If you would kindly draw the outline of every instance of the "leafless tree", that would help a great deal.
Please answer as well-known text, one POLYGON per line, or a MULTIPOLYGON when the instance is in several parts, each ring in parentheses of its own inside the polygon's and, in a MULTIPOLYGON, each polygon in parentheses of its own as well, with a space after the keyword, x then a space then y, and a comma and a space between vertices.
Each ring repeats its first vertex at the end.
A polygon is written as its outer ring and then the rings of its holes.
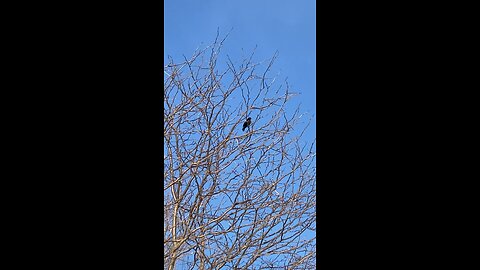
POLYGON ((223 62, 218 61, 223 42, 217 36, 216 41, 205 49, 197 49, 192 57, 183 59, 176 64, 171 58, 164 71, 164 269, 315 269, 316 219, 316 179, 315 156, 316 140, 305 142, 302 138, 309 121, 303 124, 299 107, 289 107, 292 95, 287 82, 276 87, 275 77, 269 77, 277 54, 265 62, 253 63, 254 52, 237 64, 227 56, 223 62), (242 132, 242 126, 247 117, 252 117, 252 124, 242 132))

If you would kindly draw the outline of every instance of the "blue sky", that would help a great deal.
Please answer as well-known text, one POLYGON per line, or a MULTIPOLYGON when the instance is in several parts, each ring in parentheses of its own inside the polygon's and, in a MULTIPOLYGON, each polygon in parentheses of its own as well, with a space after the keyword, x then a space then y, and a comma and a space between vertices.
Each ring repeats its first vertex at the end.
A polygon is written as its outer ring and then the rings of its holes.
MULTIPOLYGON (((312 118, 310 126, 304 136, 304 142, 312 142, 316 137, 316 12, 316 5, 315 0, 300 0, 296 1, 278 0, 164 0, 164 49, 165 65, 168 60, 167 56, 171 56, 175 62, 182 62, 184 54, 188 59, 198 47, 204 48, 213 42, 217 34, 217 29, 220 29, 220 37, 224 37, 232 29, 221 52, 225 57, 227 53, 234 62, 239 62, 251 54, 254 48, 257 47, 253 62, 258 62, 269 59, 278 51, 278 57, 272 69, 270 74, 278 74, 277 82, 282 82, 287 78, 291 90, 300 94, 293 99, 290 109, 292 113, 300 103, 300 112, 306 115, 305 119, 312 118)), ((227 59, 220 57, 219 62, 227 59)))
MULTIPOLYGON (((204 47, 212 43, 215 38, 218 28, 222 37, 233 28, 222 49, 222 53, 227 54, 234 60, 240 61, 257 46, 254 60, 261 61, 272 57, 278 49, 279 55, 271 72, 279 75, 279 82, 287 78, 292 91, 300 93, 292 102, 292 111, 296 104, 300 103, 301 112, 305 112, 311 116, 315 116, 316 94, 316 5, 315 0, 244 0, 240 1, 226 0, 164 0, 164 57, 172 56, 174 60, 183 60, 183 55, 190 57, 199 46, 204 47)), ((315 136, 315 121, 313 121, 304 139, 311 141, 315 136)))

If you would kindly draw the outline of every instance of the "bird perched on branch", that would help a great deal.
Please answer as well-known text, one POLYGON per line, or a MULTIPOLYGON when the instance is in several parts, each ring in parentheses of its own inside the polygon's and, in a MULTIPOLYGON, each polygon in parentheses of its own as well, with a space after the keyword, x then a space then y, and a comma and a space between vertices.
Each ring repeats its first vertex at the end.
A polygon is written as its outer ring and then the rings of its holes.
POLYGON ((244 122, 242 130, 243 132, 245 129, 245 128, 249 127, 251 123, 251 119, 249 116, 246 121, 247 122, 244 122))

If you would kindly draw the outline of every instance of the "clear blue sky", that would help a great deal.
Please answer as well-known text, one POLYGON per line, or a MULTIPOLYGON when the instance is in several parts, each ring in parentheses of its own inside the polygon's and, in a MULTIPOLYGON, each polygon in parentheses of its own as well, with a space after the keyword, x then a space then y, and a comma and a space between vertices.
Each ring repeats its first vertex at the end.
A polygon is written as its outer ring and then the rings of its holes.
MULTIPOLYGON (((211 44, 215 38, 218 27, 222 37, 233 28, 221 52, 227 54, 235 61, 240 61, 257 46, 254 62, 261 61, 272 57, 277 49, 279 54, 271 74, 279 72, 279 82, 286 77, 292 90, 301 94, 293 100, 293 103, 301 103, 301 112, 307 112, 309 116, 316 116, 316 18, 316 5, 315 0, 241 0, 164 0, 164 57, 172 56, 175 62, 183 60, 182 55, 191 56, 196 48, 211 44)), ((313 121, 305 138, 310 142, 315 136, 315 121, 313 121)))
MULTIPOLYGON (((167 56, 171 56, 175 62, 183 62, 183 56, 190 57, 197 48, 204 48, 214 41, 218 28, 220 32, 220 37, 224 37, 233 27, 221 51, 224 56, 228 54, 233 61, 238 63, 251 53, 253 49, 257 46, 253 62, 258 62, 271 58, 277 50, 279 54, 270 74, 279 74, 276 82, 283 82, 287 76, 291 91, 301 93, 292 100, 291 111, 296 110, 296 105, 300 104, 300 112, 305 114, 305 120, 312 117, 312 122, 304 137, 304 142, 312 142, 316 135, 316 5, 315 0, 180 0, 164 0, 164 49, 165 65, 168 60, 167 56)), ((219 62, 227 59, 219 57, 219 62)))

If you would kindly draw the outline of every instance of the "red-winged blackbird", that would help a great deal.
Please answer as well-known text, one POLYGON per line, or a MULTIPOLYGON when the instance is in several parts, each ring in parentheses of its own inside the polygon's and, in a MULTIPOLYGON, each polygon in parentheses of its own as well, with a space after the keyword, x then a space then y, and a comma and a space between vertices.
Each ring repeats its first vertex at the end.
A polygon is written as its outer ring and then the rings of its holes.
POLYGON ((246 122, 244 122, 242 130, 243 132, 245 129, 245 128, 249 127, 251 123, 251 119, 252 118, 248 117, 246 122))

